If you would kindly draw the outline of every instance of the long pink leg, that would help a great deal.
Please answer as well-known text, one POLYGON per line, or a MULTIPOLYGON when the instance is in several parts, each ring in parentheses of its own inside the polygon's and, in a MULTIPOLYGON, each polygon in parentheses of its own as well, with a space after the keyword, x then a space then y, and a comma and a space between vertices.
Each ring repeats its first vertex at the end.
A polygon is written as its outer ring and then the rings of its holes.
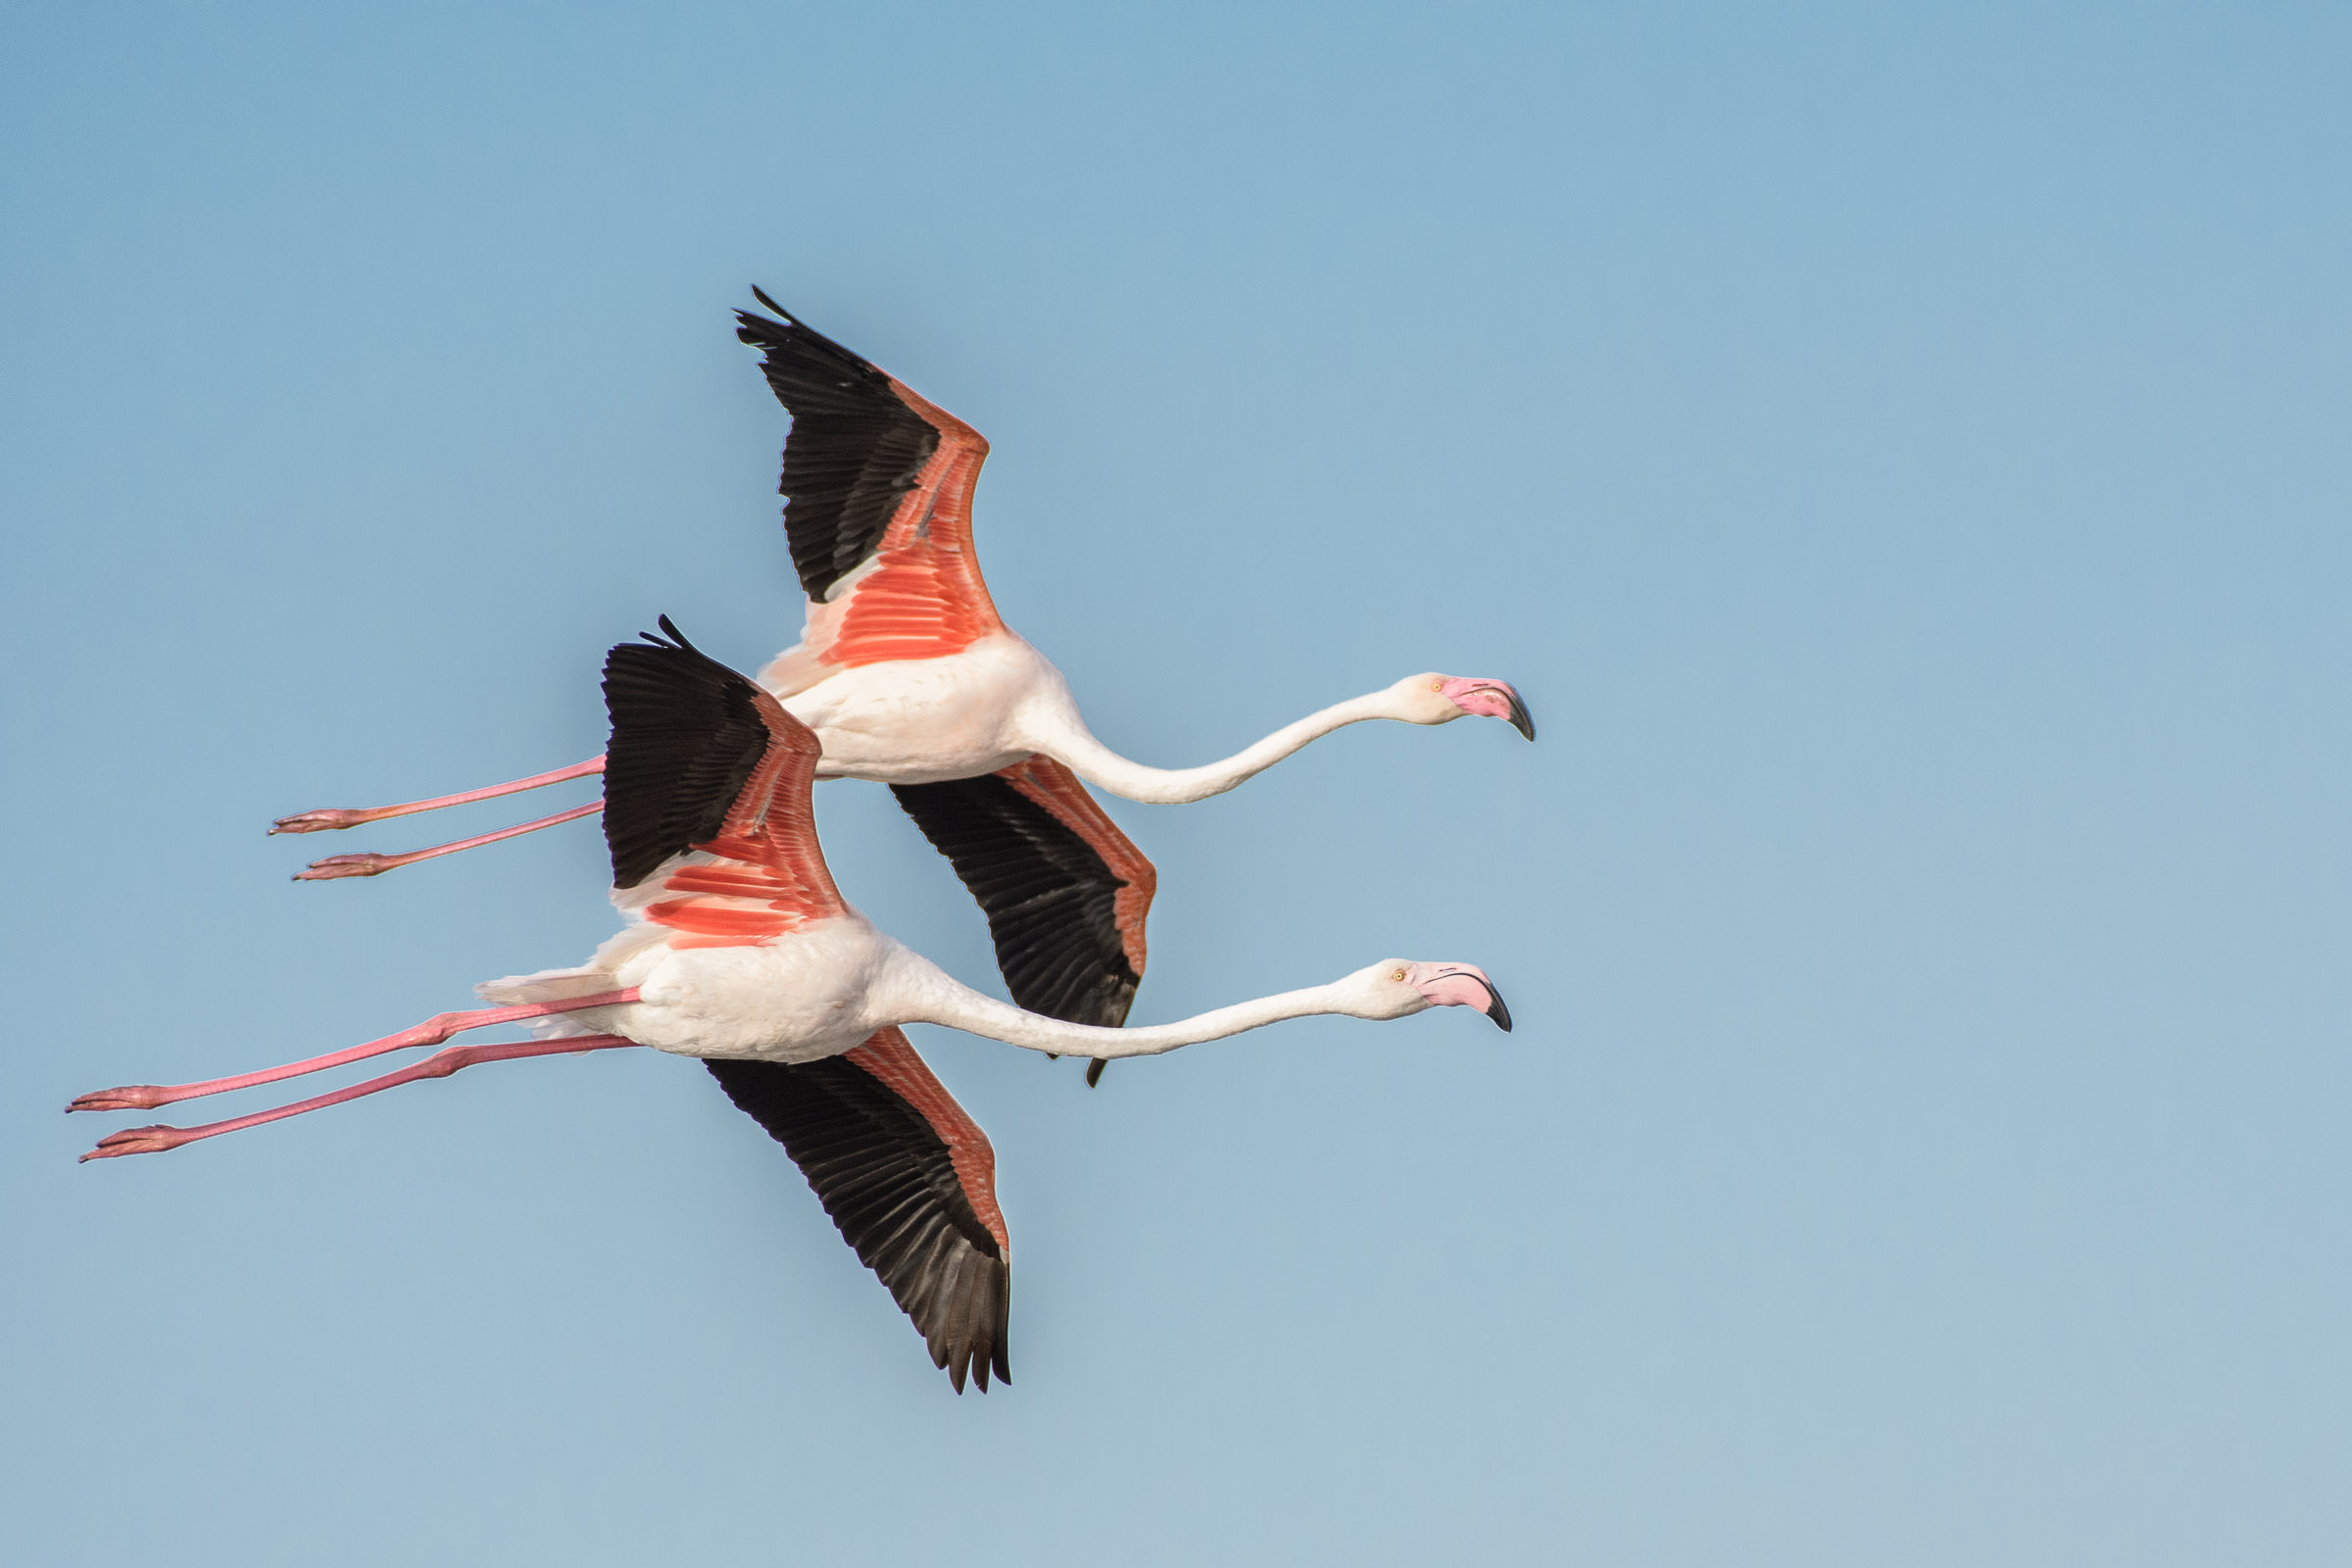
POLYGON ((403 1049, 440 1044, 459 1032, 534 1017, 636 1002, 640 993, 635 987, 541 1004, 443 1013, 399 1033, 345 1050, 256 1072, 175 1086, 131 1086, 85 1094, 67 1107, 69 1111, 153 1108, 175 1102, 260 1085, 325 1069, 403 1049))
POLYGON ((275 820, 270 833, 300 833, 345 829, 374 821, 505 796, 603 772, 606 760, 600 756, 584 762, 494 786, 377 808, 310 810, 275 820))
POLYGON ((172 1150, 188 1143, 333 1105, 422 1079, 446 1077, 463 1068, 481 1062, 558 1054, 616 1049, 639 1044, 618 1036, 586 1036, 556 1040, 450 1048, 410 1066, 363 1083, 287 1105, 186 1129, 158 1125, 120 1131, 100 1141, 80 1161, 172 1150))
POLYGON ((344 854, 320 858, 293 875, 294 880, 324 880, 376 875, 388 870, 554 826, 602 811, 602 800, 509 828, 415 852, 390 856, 372 853, 344 854))

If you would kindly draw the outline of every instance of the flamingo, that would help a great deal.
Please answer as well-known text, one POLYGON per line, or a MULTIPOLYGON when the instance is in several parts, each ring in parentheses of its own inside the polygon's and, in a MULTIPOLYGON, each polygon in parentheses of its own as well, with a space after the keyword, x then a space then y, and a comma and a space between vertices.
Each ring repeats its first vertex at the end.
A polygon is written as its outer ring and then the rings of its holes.
MULTIPOLYGON (((1156 882, 1152 865, 1090 797, 1080 779, 1138 803, 1190 803, 1225 792, 1333 729, 1375 718, 1436 726, 1471 714, 1504 719, 1532 741, 1536 730, 1521 696, 1503 680, 1422 673, 1307 714, 1223 760, 1177 770, 1145 765, 1114 754, 1089 731, 1060 671, 1000 619, 973 556, 970 501, 989 445, 977 431, 795 318, 756 287, 754 296, 780 320, 739 310, 737 337, 762 351, 765 380, 792 419, 779 481, 788 545, 807 599, 803 637, 760 671, 759 682, 819 739, 816 777, 884 781, 982 906, 1008 993, 1021 1007, 1058 1019, 1113 1027, 1124 1022, 1146 962, 1145 924, 1156 882)), ((543 787, 607 770, 604 757, 507 783, 380 808, 309 810, 276 820, 271 833, 329 831, 543 787)), ((402 855, 344 854, 312 862, 297 881, 367 876, 589 815, 601 808, 595 802, 503 830, 402 855)))
POLYGON ((501 1023, 529 1023, 534 1041, 450 1048, 401 1070, 288 1105, 198 1126, 128 1128, 102 1139, 83 1160, 161 1152, 494 1060, 642 1046, 703 1060, 723 1091, 786 1149, 858 1256, 887 1286, 956 1388, 1007 1380, 1008 1233, 995 1195, 993 1148, 906 1039, 902 1024, 931 1022, 1047 1053, 1109 1057, 1153 1054, 1301 1016, 1332 1013, 1386 1021, 1444 1005, 1475 1005, 1507 1032, 1512 1019, 1486 973, 1470 964, 1384 960, 1328 983, 1230 1005, 1170 1024, 1120 1030, 1043 1016, 972 991, 870 925, 837 891, 815 834, 810 787, 822 764, 818 737, 759 684, 702 654, 663 616, 661 633, 611 650, 603 683, 612 723, 604 811, 614 901, 628 921, 585 965, 501 979, 476 987, 493 1007, 443 1014, 378 1041, 259 1072, 170 1087, 134 1086, 82 1095, 69 1110, 143 1109, 305 1074, 501 1023))

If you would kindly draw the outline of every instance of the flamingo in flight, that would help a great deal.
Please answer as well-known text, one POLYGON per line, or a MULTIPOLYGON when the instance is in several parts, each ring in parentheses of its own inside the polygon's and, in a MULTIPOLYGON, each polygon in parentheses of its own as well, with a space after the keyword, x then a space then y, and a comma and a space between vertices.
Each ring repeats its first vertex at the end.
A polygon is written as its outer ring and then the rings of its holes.
POLYGON ((476 988, 496 1007, 445 1014, 377 1041, 280 1067, 186 1085, 122 1087, 81 1096, 69 1110, 143 1109, 324 1069, 495 1024, 528 1021, 538 1040, 447 1049, 396 1072, 287 1105, 195 1127, 146 1126, 104 1137, 83 1160, 160 1152, 493 1060, 641 1046, 702 1059, 727 1095, 786 1149, 848 1242, 890 1290, 956 1389, 1007 1378, 1008 1233, 995 1196, 993 1149, 901 1033, 906 1022, 941 1024, 1043 1052, 1103 1057, 1153 1054, 1308 1014, 1396 1019, 1441 1005, 1475 1005, 1507 1031, 1511 1017, 1483 970, 1464 964, 1384 960, 1329 983, 1222 1007, 1176 1023, 1121 1030, 1046 1017, 972 991, 871 926, 836 890, 815 834, 810 787, 821 766, 818 737, 759 684, 699 653, 664 616, 662 635, 611 650, 603 682, 612 722, 604 814, 616 903, 629 922, 583 966, 501 979, 476 988))
MULTIPOLYGON (((782 462, 785 531, 807 602, 803 638, 760 671, 759 682, 819 739, 818 777, 884 781, 982 906, 1010 997, 1025 1009, 1064 1020, 1114 1027, 1124 1022, 1146 962, 1145 923, 1156 881, 1152 865, 1089 796, 1080 779, 1139 803, 1191 803, 1228 790, 1333 729, 1378 717, 1433 726, 1471 714, 1504 719, 1533 741, 1534 723, 1517 691, 1501 680, 1421 673, 1306 715, 1223 760, 1179 770, 1147 766, 1112 753, 1088 730, 1061 672, 1000 619, 973 556, 970 502, 989 444, 978 432, 753 291, 780 320, 738 311, 738 338, 763 352, 763 374, 792 420, 782 462)), ((309 810, 277 820, 273 834, 323 831, 520 792, 607 770, 603 757, 501 785, 378 808, 309 810)), ((595 813, 594 802, 517 826, 404 855, 343 854, 314 861, 297 880, 367 876, 595 813)))

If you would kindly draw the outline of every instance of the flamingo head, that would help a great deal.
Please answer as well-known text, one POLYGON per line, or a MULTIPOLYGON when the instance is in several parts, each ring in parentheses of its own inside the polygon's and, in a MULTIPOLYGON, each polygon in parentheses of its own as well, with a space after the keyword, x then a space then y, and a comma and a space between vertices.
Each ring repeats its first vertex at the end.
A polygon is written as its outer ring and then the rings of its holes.
POLYGON ((1392 689, 1399 696, 1403 710, 1399 716, 1416 723, 1441 724, 1467 715, 1494 717, 1507 721, 1531 742, 1535 739, 1535 726, 1527 707, 1513 687, 1505 682, 1488 678, 1451 676, 1431 672, 1406 678, 1392 689))
POLYGON ((1348 1011, 1362 1017, 1386 1020, 1406 1016, 1437 1006, 1465 1005, 1477 1007, 1507 1033, 1512 1028, 1511 1016, 1496 989, 1481 969, 1470 964, 1391 959, 1369 966, 1340 983, 1353 994, 1348 1011))

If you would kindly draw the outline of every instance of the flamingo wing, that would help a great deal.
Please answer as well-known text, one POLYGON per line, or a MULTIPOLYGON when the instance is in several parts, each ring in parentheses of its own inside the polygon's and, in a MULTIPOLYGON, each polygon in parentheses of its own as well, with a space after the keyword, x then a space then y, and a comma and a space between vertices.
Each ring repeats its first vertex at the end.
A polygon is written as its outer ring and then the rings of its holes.
POLYGON ((1014 1003, 1031 1011, 1073 1022, 1116 1028, 1124 1023, 1147 961, 1145 926, 1156 882, 1155 870, 1065 765, 1042 756, 993 774, 940 783, 893 787, 893 792, 931 843, 949 859, 988 918, 1000 967, 1014 1003))
POLYGON ((994 1152, 984 1133, 956 1102, 897 1028, 884 1028, 850 1053, 806 1063, 712 1059, 705 1063, 731 1099, 784 1147, 852 1249, 882 1281, 924 1338, 936 1366, 946 1369, 960 1394, 968 1371, 985 1392, 992 1376, 1008 1383, 1009 1243, 994 1190, 994 1152))
POLYGON ((616 901, 674 930, 672 947, 731 946, 760 943, 844 908, 816 839, 810 791, 819 749, 815 736, 752 680, 700 653, 664 615, 661 634, 612 649, 603 682, 612 728, 606 765, 605 822, 616 901))
POLYGON ((788 545, 809 606, 802 647, 820 663, 842 668, 890 660, 943 658, 1003 627, 972 554, 971 496, 989 445, 979 433, 859 357, 814 331, 756 289, 754 294, 781 320, 738 311, 738 338, 763 351, 762 369, 770 388, 792 417, 780 481, 788 545))

